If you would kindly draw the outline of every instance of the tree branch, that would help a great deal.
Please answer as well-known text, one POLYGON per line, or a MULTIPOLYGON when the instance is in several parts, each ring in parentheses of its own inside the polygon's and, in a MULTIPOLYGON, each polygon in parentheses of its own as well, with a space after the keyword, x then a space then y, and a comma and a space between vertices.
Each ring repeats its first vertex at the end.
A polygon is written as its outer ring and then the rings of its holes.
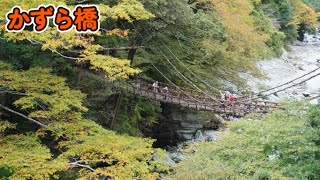
MULTIPOLYGON (((13 110, 7 107, 2 105, 3 104, 0 104, 0 108, 1 108, 12 113, 22 117, 34 123, 35 123, 40 126, 44 128, 48 129, 49 126, 46 125, 34 119, 30 118, 23 114, 13 110)), ((66 140, 68 140, 70 139, 62 135, 61 137, 66 140)), ((52 132, 56 132, 54 129, 52 132)))
POLYGON ((82 161, 77 161, 75 162, 69 163, 71 166, 76 167, 81 167, 86 168, 92 171, 93 172, 95 172, 95 169, 94 169, 88 165, 78 164, 82 161))
POLYGON ((6 93, 16 95, 26 96, 28 94, 18 92, 16 91, 0 91, 0 94, 5 94, 6 93))
POLYGON ((89 2, 91 0, 78 0, 80 1, 76 1, 73 3, 67 3, 67 5, 75 5, 89 2))
POLYGON ((116 50, 126 50, 124 51, 129 50, 135 50, 141 48, 145 48, 145 46, 134 46, 130 47, 122 47, 108 48, 104 48, 97 51, 100 53, 108 53, 109 51, 116 50))
POLYGON ((2 105, 3 104, 0 104, 0 108, 1 108, 12 113, 22 117, 32 122, 37 124, 42 127, 47 128, 48 128, 48 126, 39 122, 39 121, 33 119, 28 117, 27 116, 23 114, 13 110, 7 107, 2 105))
MULTIPOLYGON (((51 53, 55 53, 59 55, 64 58, 74 60, 79 60, 83 58, 78 58, 66 56, 59 52, 55 50, 55 52, 53 49, 49 48, 47 48, 53 52, 51 53)), ((35 44, 43 45, 45 44, 36 40, 27 39, 30 43, 35 44)))

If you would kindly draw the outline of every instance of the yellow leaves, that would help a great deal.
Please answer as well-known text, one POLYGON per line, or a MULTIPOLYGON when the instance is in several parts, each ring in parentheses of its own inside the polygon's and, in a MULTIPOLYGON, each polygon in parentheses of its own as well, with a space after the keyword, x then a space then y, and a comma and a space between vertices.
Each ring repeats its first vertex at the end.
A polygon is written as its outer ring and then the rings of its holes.
POLYGON ((33 134, 29 134, 27 135, 12 135, 6 136, 0 139, 0 158, 0 163, 3 168, 7 167, 7 171, 11 171, 10 179, 49 179, 49 176, 58 171, 65 170, 65 164, 67 164, 67 159, 52 159, 49 149, 42 145, 41 144, 39 139, 33 134))
POLYGON ((252 0, 252 2, 256 5, 260 5, 261 4, 261 0, 252 0))
POLYGON ((0 24, 0 32, 4 31, 5 30, 5 26, 7 25, 4 24, 0 24))
POLYGON ((118 78, 127 78, 131 75, 133 75, 137 74, 141 72, 140 70, 131 68, 130 65, 130 61, 117 58, 114 58, 110 56, 98 55, 92 55, 84 58, 90 60, 90 64, 92 65, 92 69, 101 70, 107 72, 106 77, 111 80, 114 80, 118 78))
POLYGON ((78 134, 81 136, 85 135, 87 133, 84 131, 78 131, 78 134))
POLYGON ((52 4, 56 6, 61 5, 65 5, 65 4, 64 0, 55 1, 49 0, 0 0, 0 8, 1 6, 0 13, 0 21, 5 20, 5 14, 10 11, 12 7, 17 5, 21 7, 24 10, 28 10, 31 8, 35 8, 39 5, 45 4, 44 5, 52 4))
POLYGON ((9 123, 11 122, 5 121, 0 119, 0 135, 7 129, 15 129, 15 124, 9 123))
POLYGON ((112 8, 113 12, 113 13, 112 17, 117 18, 128 20, 130 22, 134 20, 134 19, 139 20, 144 19, 148 19, 154 17, 154 15, 150 13, 145 10, 142 3, 136 0, 121 0, 119 3, 112 8))
MULTIPOLYGON (((107 5, 101 4, 97 4, 102 15, 101 20, 104 20, 109 17, 116 19, 124 19, 129 21, 147 19, 154 17, 154 15, 149 12, 145 10, 143 4, 137 0, 120 0, 115 6, 111 7, 107 5)), ((0 21, 5 19, 5 15, 13 6, 18 5, 24 9, 26 10, 37 7, 42 4, 46 5, 51 4, 55 5, 56 7, 60 5, 66 6, 66 5, 64 0, 55 1, 47 0, 0 0, 0 7, 2 8, 0 11, 0 21)), ((71 7, 67 6, 68 7, 72 9, 74 7, 71 7)))
MULTIPOLYGON (((18 41, 27 40, 33 44, 40 45, 43 50, 49 50, 55 53, 62 54, 66 54, 71 51, 75 56, 71 57, 71 59, 76 59, 88 61, 93 65, 93 69, 102 70, 113 80, 117 78, 126 78, 130 75, 138 73, 138 70, 130 68, 130 63, 124 60, 115 61, 115 58, 100 55, 96 55, 98 50, 103 48, 95 42, 95 37, 101 36, 101 33, 93 34, 79 34, 74 31, 59 33, 55 27, 49 27, 47 30, 40 34, 30 31, 23 31, 19 33, 9 33, 5 32, 4 35, 9 40, 14 42, 18 41)), ((145 10, 142 3, 136 0, 122 0, 112 7, 98 3, 102 18, 101 24, 108 18, 121 19, 129 21, 148 19, 154 17, 153 15, 145 10)), ((45 0, 38 1, 34 0, 29 1, 27 0, 20 1, 16 0, 8 0, 0 11, 0 18, 4 17, 4 14, 9 11, 11 7, 17 4, 27 9, 36 7, 41 4, 52 4, 52 2, 53 1, 45 0)), ((129 31, 116 28, 107 32, 107 35, 111 35, 128 36, 129 31)), ((53 3, 55 5, 65 5, 65 1, 60 1, 53 3)), ((0 1, 3 5, 4 2, 0 1)))
POLYGON ((269 37, 256 31, 255 29, 253 17, 250 16, 253 10, 253 7, 249 0, 232 0, 234 1, 229 0, 223 1, 215 0, 211 0, 212 5, 215 10, 219 15, 227 31, 228 43, 229 47, 227 48, 233 51, 237 51, 243 54, 248 57, 254 57, 258 54, 262 54, 267 48, 265 43, 269 37))
POLYGON ((129 32, 129 30, 124 30, 117 28, 115 29, 114 29, 110 31, 107 32, 107 35, 111 36, 112 35, 124 36, 128 36, 129 32))
POLYGON ((218 17, 224 28, 224 37, 218 40, 205 38, 202 43, 207 53, 213 57, 218 57, 222 59, 214 59, 220 66, 218 67, 227 67, 225 68, 235 67, 239 70, 246 70, 253 71, 255 68, 255 64, 254 60, 267 57, 270 53, 269 48, 266 43, 270 38, 266 32, 261 31, 256 23, 256 18, 253 14, 254 10, 254 3, 260 3, 260 1, 242 0, 200 0, 195 3, 199 3, 203 6, 210 6, 212 10, 218 17))
POLYGON ((157 177, 157 173, 153 172, 156 166, 158 170, 168 170, 165 164, 162 160, 164 151, 152 148, 153 140, 133 137, 116 135, 114 132, 107 130, 93 122, 89 120, 80 120, 76 122, 67 122, 63 123, 57 122, 52 124, 49 128, 54 130, 59 133, 58 135, 62 134, 68 138, 68 141, 61 141, 58 146, 67 150, 57 157, 63 159, 72 159, 71 162, 78 161, 82 164, 88 165, 92 167, 97 171, 93 172, 85 170, 81 170, 79 173, 82 179, 95 179, 100 176, 104 175, 116 179, 153 179, 157 177), (151 157, 157 153, 157 157, 151 157), (77 157, 76 161, 71 157, 77 157), (100 163, 100 166, 95 166, 100 163))
MULTIPOLYGON (((9 64, 5 63, 4 62, 0 60, 0 70, 7 70, 11 69, 13 67, 9 64)), ((2 74, 3 73, 0 74, 1 76, 2 74)), ((0 72, 1 72, 2 71, 0 71, 0 72)))
MULTIPOLYGON (((70 114, 74 119, 81 117, 81 112, 88 111, 82 104, 82 102, 85 97, 86 96, 79 91, 70 89, 65 83, 65 79, 51 74, 51 72, 49 69, 37 68, 32 68, 27 71, 23 71, 19 72, 10 70, 2 70, 0 74, 0 86, 12 91, 17 91, 25 93, 25 95, 20 97, 21 98, 14 102, 14 105, 22 109, 32 111, 29 115, 30 117, 37 118, 44 121, 48 121, 50 118, 50 121, 59 120, 68 120, 70 114)), ((0 63, 0 68, 5 67, 4 63, 0 63)))
MULTIPOLYGON (((168 170, 166 165, 162 158, 165 153, 161 150, 152 148, 153 140, 133 137, 116 135, 113 131, 109 131, 89 120, 81 120, 76 122, 53 123, 48 129, 53 130, 54 134, 59 138, 62 134, 69 139, 58 142, 58 148, 65 150, 58 156, 53 159, 48 148, 42 145, 36 135, 32 134, 24 135, 10 135, 0 139, 0 146, 4 148, 0 153, 0 164, 10 168, 13 173, 9 178, 24 179, 32 178, 41 179, 47 179, 56 172, 63 171, 67 173, 75 167, 68 164, 77 161, 81 164, 91 166, 97 171, 93 172, 83 168, 79 171, 78 175, 83 179, 95 179, 104 175, 116 179, 157 179, 158 173, 154 172, 155 167, 159 171, 164 172, 168 170)), ((43 130, 37 133, 38 136, 47 136, 43 130)))
MULTIPOLYGON (((50 50, 53 52, 67 51, 71 51, 74 49, 79 49, 81 46, 80 50, 76 50, 79 56, 79 61, 89 61, 93 68, 97 70, 103 70, 111 80, 115 80, 117 78, 126 78, 130 75, 136 74, 141 72, 137 70, 130 67, 130 62, 127 60, 122 60, 105 55, 98 55, 97 52, 103 48, 99 44, 95 44, 95 40, 93 36, 89 35, 78 34, 72 31, 64 33, 59 33, 53 28, 49 28, 44 33, 38 34, 28 31, 24 31, 20 33, 6 33, 5 35, 9 40, 16 41, 20 41, 26 39, 33 43, 38 44, 42 46, 42 50, 50 50)), ((124 36, 128 36, 128 30, 113 29, 115 30, 110 31, 109 34, 115 34, 124 36)))
POLYGON ((295 13, 295 15, 293 19, 289 24, 289 25, 293 25, 304 24, 308 26, 315 27, 318 23, 317 21, 320 14, 315 12, 315 10, 311 8, 311 7, 299 0, 290 0, 290 4, 291 3, 295 13))

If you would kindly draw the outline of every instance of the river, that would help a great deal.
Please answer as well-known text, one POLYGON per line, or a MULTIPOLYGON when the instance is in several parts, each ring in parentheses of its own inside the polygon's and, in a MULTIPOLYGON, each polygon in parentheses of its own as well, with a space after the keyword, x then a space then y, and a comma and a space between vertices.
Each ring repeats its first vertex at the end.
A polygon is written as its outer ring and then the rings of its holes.
MULTIPOLYGON (((266 78, 262 79, 256 78, 250 75, 250 73, 241 73, 241 77, 249 79, 248 86, 256 93, 261 91, 290 81, 320 67, 320 63, 316 61, 319 60, 320 62, 320 34, 316 35, 306 35, 305 42, 296 42, 289 46, 291 50, 289 51, 285 51, 281 57, 277 58, 270 59, 257 62, 257 67, 262 71, 266 78)), ((306 82, 294 87, 270 96, 269 99, 276 101, 281 100, 286 98, 295 99, 300 99, 305 98, 306 95, 315 96, 319 95, 320 89, 320 76, 318 76, 306 82)), ((309 78, 310 77, 320 73, 320 69, 305 77, 300 80, 295 81, 294 83, 298 83, 309 78)))

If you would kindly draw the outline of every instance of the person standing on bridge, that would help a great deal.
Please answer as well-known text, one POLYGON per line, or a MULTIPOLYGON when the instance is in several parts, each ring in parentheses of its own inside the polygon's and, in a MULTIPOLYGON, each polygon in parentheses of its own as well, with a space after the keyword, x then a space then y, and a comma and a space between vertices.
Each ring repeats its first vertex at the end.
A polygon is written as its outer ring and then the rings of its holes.
POLYGON ((231 111, 235 110, 234 109, 234 95, 231 93, 229 93, 229 102, 231 107, 231 111))
POLYGON ((224 92, 219 91, 220 95, 220 106, 218 107, 225 109, 226 105, 226 103, 225 105, 226 99, 225 100, 226 96, 226 93, 224 92))
POLYGON ((159 82, 157 81, 152 84, 153 90, 156 94, 157 92, 158 94, 159 82))
POLYGON ((229 95, 229 100, 230 104, 233 104, 234 100, 234 96, 231 92, 229 95))
POLYGON ((224 109, 224 111, 226 111, 229 105, 228 101, 229 103, 229 96, 230 92, 226 91, 225 90, 224 97, 225 95, 223 103, 224 109))
POLYGON ((168 87, 167 86, 163 88, 163 96, 165 100, 166 100, 169 94, 168 87))
POLYGON ((252 110, 252 103, 253 105, 252 95, 255 95, 252 93, 251 92, 247 102, 247 112, 251 112, 252 110))
POLYGON ((229 94, 231 93, 227 91, 226 90, 224 94, 225 96, 224 102, 225 101, 227 103, 229 99, 229 94))
POLYGON ((225 100, 225 93, 223 93, 220 91, 219 90, 220 96, 220 101, 222 104, 225 100))

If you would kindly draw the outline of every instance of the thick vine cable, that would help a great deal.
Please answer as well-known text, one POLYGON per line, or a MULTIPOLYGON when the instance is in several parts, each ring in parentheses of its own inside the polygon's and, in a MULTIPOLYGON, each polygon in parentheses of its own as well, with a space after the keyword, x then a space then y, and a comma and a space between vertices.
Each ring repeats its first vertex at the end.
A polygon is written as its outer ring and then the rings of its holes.
POLYGON ((317 74, 312 76, 306 79, 301 82, 294 84, 290 86, 274 92, 270 93, 266 95, 262 95, 266 97, 276 93, 284 91, 291 88, 302 84, 318 76, 320 76, 320 73, 317 74))
MULTIPOLYGON (((216 99, 212 97, 211 96, 206 94, 207 93, 196 86, 177 69, 165 55, 160 48, 156 47, 161 53, 165 58, 168 62, 168 60, 170 61, 170 65, 173 65, 174 67, 181 76, 185 78, 183 79, 179 76, 178 76, 181 80, 186 81, 188 81, 186 82, 192 85, 193 84, 193 87, 197 87, 197 90, 202 92, 204 93, 213 100, 216 101, 216 99)), ((139 35, 142 39, 143 38, 142 34, 137 30, 136 26, 132 23, 131 24, 135 30, 139 35)), ((151 38, 150 40, 154 43, 156 42, 151 38)), ((176 88, 179 88, 181 91, 181 87, 180 89, 178 86, 174 84, 176 88)), ((124 27, 123 23, 121 21, 122 26, 124 27)), ((183 91, 186 95, 187 93, 183 91)), ((150 59, 149 62, 151 62, 150 59)), ((157 70, 158 72, 160 71, 158 70, 157 70)), ((163 74, 162 72, 161 74, 163 74)), ((190 97, 192 97, 191 95, 190 97)))
MULTIPOLYGON (((171 50, 157 34, 156 35, 157 37, 162 43, 169 51, 175 58, 177 60, 194 76, 204 84, 208 87, 212 89, 214 89, 214 90, 219 92, 220 90, 212 86, 206 82, 202 80, 202 78, 200 77, 191 70, 176 56, 171 50)), ((184 34, 182 33, 181 33, 180 29, 176 27, 174 27, 179 33, 184 34)), ((149 23, 148 26, 156 33, 152 27, 151 27, 149 23)), ((194 48, 196 46, 192 43, 191 43, 194 48)), ((162 10, 164 9, 159 6, 161 10, 162 8, 162 10)), ((200 30, 202 29, 197 28, 200 30)), ((169 30, 170 31, 172 32, 173 31, 169 30)))
MULTIPOLYGON (((163 52, 159 47, 156 47, 159 51, 165 58, 168 62, 174 69, 175 70, 182 76, 180 77, 183 77, 185 81, 186 81, 195 88, 199 91, 203 93, 211 99, 215 101, 217 101, 216 98, 215 98, 208 94, 204 91, 198 87, 192 82, 184 75, 179 71, 176 67, 163 52)), ((138 34, 142 37, 141 33, 139 32, 133 23, 132 24, 132 25, 138 34)), ((156 42, 152 39, 150 40, 154 43, 156 42)), ((154 32, 154 29, 153 30, 154 32)))
MULTIPOLYGON (((145 59, 151 64, 153 68, 161 74, 161 76, 162 76, 171 84, 176 88, 186 95, 188 95, 188 93, 186 92, 178 86, 171 81, 165 74, 164 76, 164 73, 159 70, 160 69, 156 67, 154 63, 153 64, 150 58, 147 54, 148 53, 143 52, 144 56, 148 57, 145 59)), ((139 31, 137 30, 135 26, 133 26, 134 28, 141 38, 143 38, 143 37, 139 31)), ((198 100, 193 97, 189 95, 190 98, 198 102, 198 100)), ((125 28, 125 27, 121 21, 120 22, 123 28, 125 28)), ((151 38, 150 38, 151 40, 153 39, 151 38)))
POLYGON ((268 92, 270 91, 278 88, 289 84, 304 77, 313 73, 320 69, 320 67, 318 68, 317 68, 305 74, 294 79, 290 81, 279 85, 268 89, 260 92, 257 94, 259 94, 263 93, 268 92))

